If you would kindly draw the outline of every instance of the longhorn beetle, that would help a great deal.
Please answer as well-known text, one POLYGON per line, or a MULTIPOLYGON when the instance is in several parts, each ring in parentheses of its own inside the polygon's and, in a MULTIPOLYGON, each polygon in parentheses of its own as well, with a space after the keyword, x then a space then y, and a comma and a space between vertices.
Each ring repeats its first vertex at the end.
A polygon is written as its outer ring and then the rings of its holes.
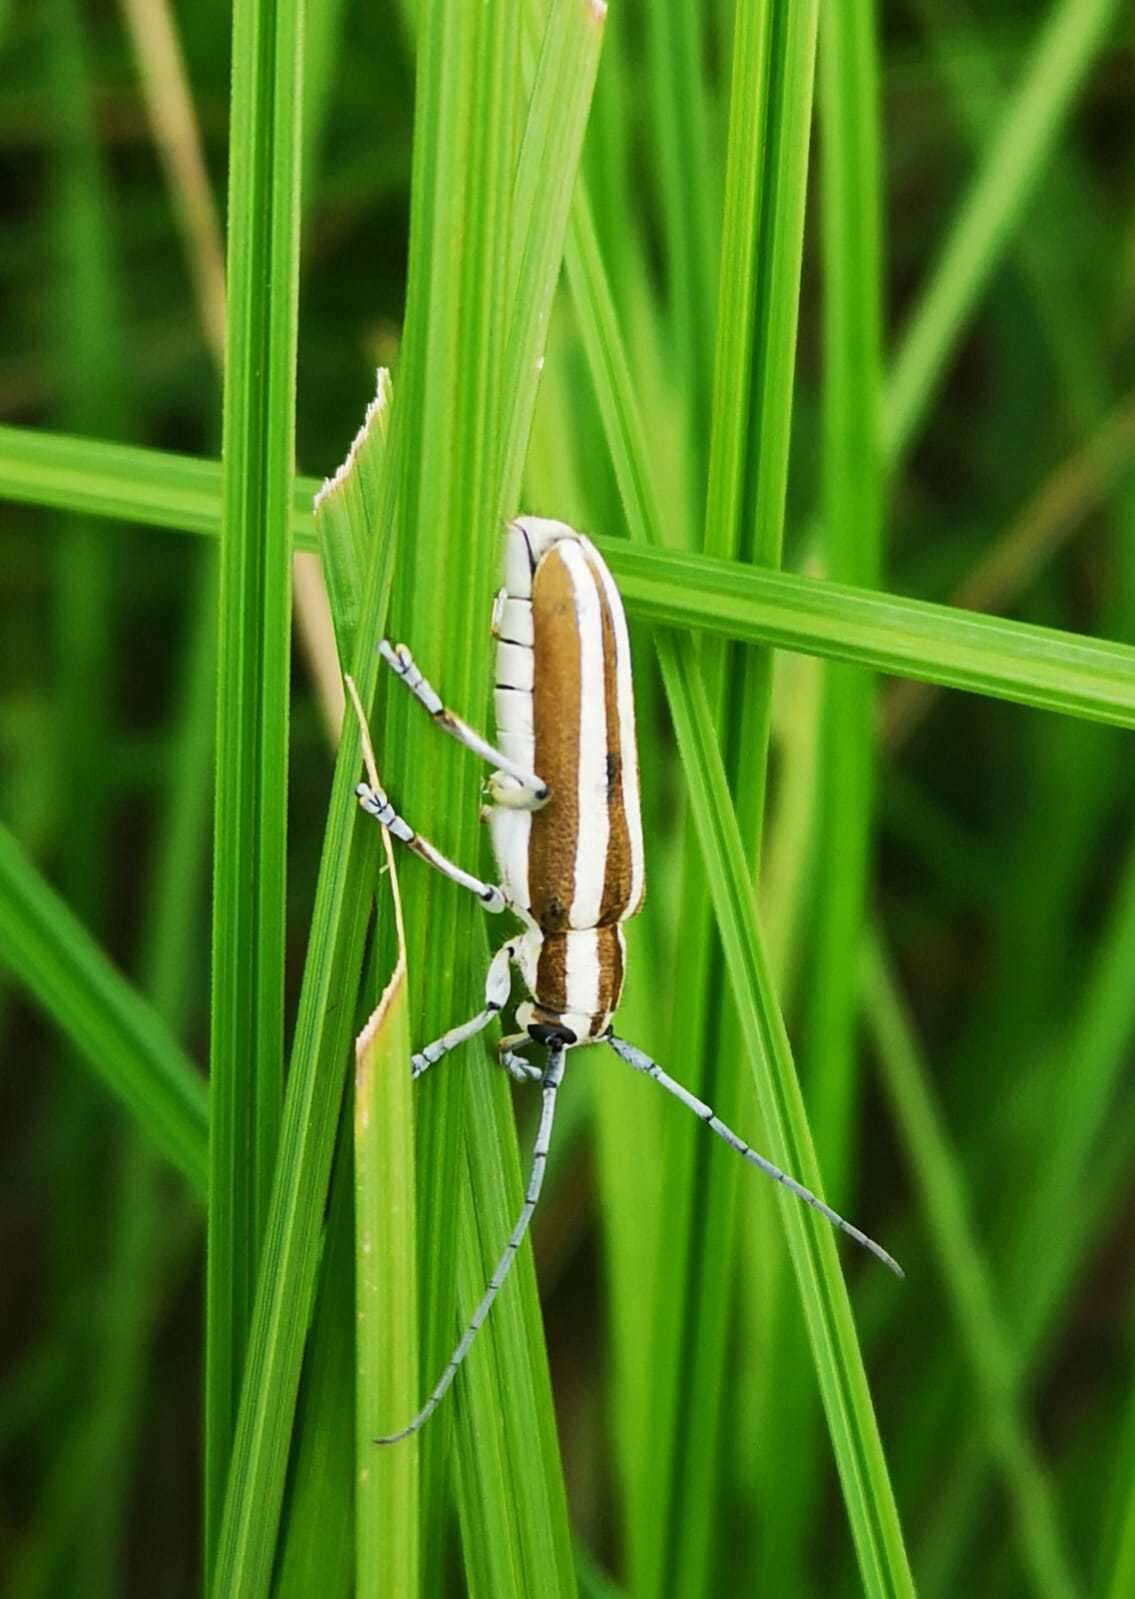
POLYGON ((866 1248, 901 1277, 903 1271, 885 1250, 749 1146, 653 1060, 611 1030, 623 983, 625 947, 622 923, 641 909, 645 883, 629 640, 621 599, 607 566, 591 542, 562 522, 523 516, 505 529, 504 584, 494 603, 492 629, 496 642, 495 707, 499 747, 493 746, 444 706, 403 645, 379 644, 381 656, 442 729, 496 768, 487 782, 487 818, 502 884, 488 885, 450 861, 409 826, 374 782, 356 786, 360 806, 437 870, 478 897, 489 912, 512 911, 525 927, 501 946, 489 964, 481 1012, 412 1055, 413 1078, 484 1029, 510 999, 510 966, 517 965, 531 997, 516 1009, 521 1033, 501 1039, 500 1062, 516 1080, 541 1084, 542 1108, 523 1206, 487 1288, 443 1373, 419 1413, 401 1430, 376 1442, 394 1443, 417 1431, 432 1414, 454 1378, 512 1265, 539 1197, 567 1049, 594 1041, 605 1043, 625 1064, 651 1078, 701 1118, 725 1143, 866 1248), (543 1068, 523 1060, 518 1051, 534 1042, 547 1048, 543 1068))

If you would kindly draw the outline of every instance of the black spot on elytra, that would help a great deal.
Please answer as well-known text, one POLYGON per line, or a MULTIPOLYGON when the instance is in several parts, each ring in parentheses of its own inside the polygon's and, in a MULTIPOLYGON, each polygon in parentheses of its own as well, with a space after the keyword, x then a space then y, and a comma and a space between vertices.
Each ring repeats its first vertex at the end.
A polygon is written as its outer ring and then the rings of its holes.
POLYGON ((609 801, 613 798, 620 779, 621 767, 621 755, 617 752, 608 752, 606 759, 607 795, 609 801))

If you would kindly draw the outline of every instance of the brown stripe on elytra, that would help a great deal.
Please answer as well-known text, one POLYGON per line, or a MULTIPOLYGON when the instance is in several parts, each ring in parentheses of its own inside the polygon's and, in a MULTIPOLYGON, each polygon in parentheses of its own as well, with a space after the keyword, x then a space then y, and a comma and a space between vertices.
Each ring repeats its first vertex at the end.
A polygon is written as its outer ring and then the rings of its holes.
POLYGON ((597 954, 599 970, 598 1001, 598 1010, 601 1016, 606 1015, 617 1009, 621 995, 624 971, 624 948, 620 928, 616 925, 599 928, 597 932, 597 954))
POLYGON ((578 756, 580 721, 580 638, 572 574, 558 546, 554 545, 540 558, 533 580, 534 682, 533 690, 534 768, 548 786, 550 796, 544 808, 532 813, 528 858, 531 915, 545 934, 567 928, 574 895, 576 844, 579 829, 578 756))
POLYGON ((607 801, 609 828, 603 892, 597 926, 614 924, 626 914, 632 888, 632 867, 630 838, 623 797, 622 744, 618 700, 618 666, 617 643, 608 595, 599 574, 595 573, 602 623, 603 667, 606 718, 607 801))
POLYGON ((553 933, 544 938, 539 953, 534 991, 534 996, 541 1009, 560 1014, 568 1009, 567 986, 567 940, 566 935, 553 933))

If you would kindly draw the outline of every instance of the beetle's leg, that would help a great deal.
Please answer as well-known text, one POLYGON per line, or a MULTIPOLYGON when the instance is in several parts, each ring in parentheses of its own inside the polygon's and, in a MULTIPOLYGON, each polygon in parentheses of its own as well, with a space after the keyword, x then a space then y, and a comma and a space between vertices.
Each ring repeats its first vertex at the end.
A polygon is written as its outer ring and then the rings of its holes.
POLYGON ((379 645, 379 654, 433 718, 437 725, 467 748, 514 779, 531 797, 530 803, 541 805, 548 796, 547 786, 539 777, 514 763, 454 713, 444 706, 438 694, 421 673, 407 647, 402 644, 392 645, 385 638, 379 645))
POLYGON ((444 1371, 425 1404, 416 1416, 398 1432, 374 1441, 383 1444, 395 1443, 417 1431, 432 1414, 452 1382, 510 1269, 525 1235, 540 1194, 554 1117, 556 1096, 563 1075, 565 1055, 562 1046, 551 1048, 543 1078, 543 1099, 541 1115, 533 1152, 532 1166, 523 1203, 516 1222, 483 1296, 444 1371))
POLYGON ((626 1064, 650 1077, 690 1109, 719 1137, 740 1155, 820 1214, 834 1226, 849 1235, 901 1278, 905 1275, 897 1263, 883 1248, 829 1207, 814 1194, 755 1151, 717 1117, 711 1108, 666 1074, 660 1066, 639 1049, 608 1031, 603 1039, 626 1064))
POLYGON ((543 1081, 543 1070, 526 1060, 515 1051, 534 1042, 527 1033, 503 1036, 498 1046, 499 1063, 515 1081, 524 1083, 543 1081))
POLYGON ((438 851, 428 840, 415 832, 395 810, 383 790, 368 783, 359 782, 355 791, 361 808, 373 817, 395 837, 448 879, 475 894, 489 912, 497 913, 504 909, 506 900, 500 887, 486 883, 465 871, 438 851))
POLYGON ((516 958, 520 941, 512 938, 493 955, 486 975, 483 1008, 474 1018, 453 1028, 412 1056, 412 1078, 417 1079, 436 1061, 482 1031, 507 1003, 510 991, 510 963, 516 958))

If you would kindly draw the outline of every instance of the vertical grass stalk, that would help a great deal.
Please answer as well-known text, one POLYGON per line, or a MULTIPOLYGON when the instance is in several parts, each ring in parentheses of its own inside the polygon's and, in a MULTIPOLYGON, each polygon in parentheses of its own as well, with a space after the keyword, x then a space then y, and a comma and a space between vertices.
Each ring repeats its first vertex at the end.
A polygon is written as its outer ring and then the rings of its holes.
POLYGON ((205 1561, 212 1571, 280 1124, 284 1042, 283 995, 291 543, 289 528, 294 467, 295 367, 298 285, 302 0, 238 0, 234 12, 228 225, 228 301, 223 430, 223 514, 220 572, 212 993, 210 1170, 205 1411, 205 1561))

